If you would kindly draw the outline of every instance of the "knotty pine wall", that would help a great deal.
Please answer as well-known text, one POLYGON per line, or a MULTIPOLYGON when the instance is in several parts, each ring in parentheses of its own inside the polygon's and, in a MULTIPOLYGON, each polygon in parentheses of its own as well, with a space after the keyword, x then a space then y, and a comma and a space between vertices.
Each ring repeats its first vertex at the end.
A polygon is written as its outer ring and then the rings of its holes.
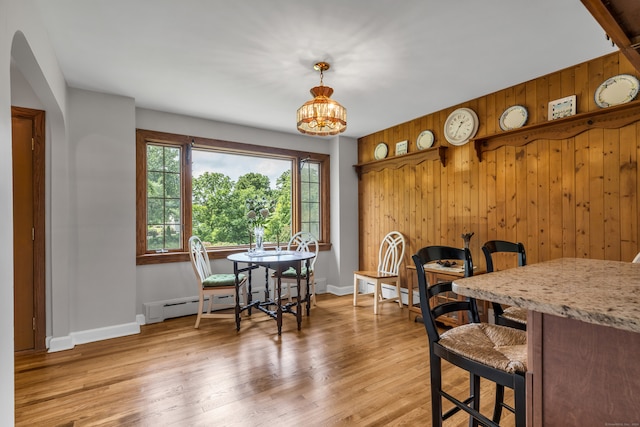
POLYGON ((640 146, 640 120, 619 129, 593 129, 566 140, 538 140, 521 147, 507 146, 483 153, 483 160, 479 161, 472 142, 460 147, 448 145, 442 131, 447 115, 457 107, 469 106, 478 113, 480 124, 477 137, 501 132, 498 121, 503 111, 511 105, 521 104, 527 107, 529 114, 527 125, 547 122, 548 101, 577 94, 577 113, 599 110, 594 101, 594 91, 606 78, 623 73, 640 76, 621 53, 614 53, 467 102, 358 139, 358 164, 373 161, 374 147, 380 142, 386 142, 392 157, 397 141, 409 140, 409 152, 416 151, 416 138, 422 130, 432 129, 436 137, 435 145, 448 146, 445 167, 437 160, 427 160, 415 166, 408 165, 363 173, 359 182, 359 201, 360 269, 376 269, 379 242, 389 230, 399 230, 409 240, 404 265, 412 263, 411 257, 419 248, 429 245, 463 246, 462 233, 475 232, 470 246, 475 264, 483 269, 485 264, 480 245, 491 238, 523 242, 527 251, 528 264, 561 257, 573 257, 631 261, 640 249, 637 188, 640 177, 637 162, 640 146))

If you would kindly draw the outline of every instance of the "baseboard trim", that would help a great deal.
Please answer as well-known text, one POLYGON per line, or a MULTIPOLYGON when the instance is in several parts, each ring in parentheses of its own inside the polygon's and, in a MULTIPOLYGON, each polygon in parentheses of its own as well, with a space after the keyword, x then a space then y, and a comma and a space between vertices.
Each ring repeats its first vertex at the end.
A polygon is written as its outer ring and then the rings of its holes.
POLYGON ((82 344, 104 340, 126 336, 140 333, 140 326, 138 316, 136 316, 136 322, 99 328, 71 333, 67 336, 63 337, 53 337, 48 340, 49 344, 48 348, 48 352, 54 352, 72 349, 75 345, 82 344))
POLYGON ((353 294, 353 286, 339 287, 340 286, 330 285, 331 284, 327 285, 327 292, 338 296, 342 296, 346 295, 353 294))

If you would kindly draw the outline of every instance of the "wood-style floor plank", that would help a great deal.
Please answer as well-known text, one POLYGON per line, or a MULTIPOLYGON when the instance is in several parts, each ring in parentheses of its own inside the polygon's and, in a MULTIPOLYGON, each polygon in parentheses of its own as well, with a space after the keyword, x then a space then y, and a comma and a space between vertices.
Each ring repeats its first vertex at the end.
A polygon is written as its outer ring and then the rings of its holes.
MULTIPOLYGON (((409 319, 408 311, 391 304, 383 305, 378 316, 373 316, 372 299, 362 298, 358 307, 352 307, 352 296, 318 295, 318 307, 312 309, 312 316, 304 318, 301 332, 297 330, 294 316, 285 316, 282 335, 278 337, 275 322, 259 314, 243 319, 240 332, 236 332, 233 320, 204 318, 198 330, 194 329, 195 315, 140 327, 141 334, 81 345, 67 351, 15 356, 15 392, 16 426, 243 426, 296 425, 323 426, 346 425, 379 426, 412 426, 431 425, 427 336, 424 326, 409 319)), ((468 378, 464 372, 445 364, 444 375, 445 388, 461 398, 468 390, 468 378)), ((493 400, 493 385, 482 383, 483 410, 489 415, 493 400)), ((468 422, 464 414, 457 414, 446 426, 467 426, 468 422)), ((513 425, 513 417, 508 413, 502 418, 505 426, 513 425)), ((507 391, 507 402, 513 396, 507 391)))

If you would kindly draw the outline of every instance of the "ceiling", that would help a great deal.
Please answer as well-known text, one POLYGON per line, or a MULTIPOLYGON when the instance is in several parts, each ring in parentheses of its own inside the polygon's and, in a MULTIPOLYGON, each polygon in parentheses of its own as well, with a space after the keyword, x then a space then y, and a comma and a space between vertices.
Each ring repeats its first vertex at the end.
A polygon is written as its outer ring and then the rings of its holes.
POLYGON ((224 0, 35 0, 66 80, 71 87, 132 97, 139 107, 296 134, 295 114, 298 107, 311 98, 308 89, 319 84, 319 75, 312 66, 320 60, 328 61, 332 68, 324 74, 324 84, 335 89, 332 97, 348 109, 348 124, 345 136, 358 138, 501 89, 598 57, 616 50, 606 38, 603 30, 579 0, 464 0, 446 1, 424 0, 224 0))

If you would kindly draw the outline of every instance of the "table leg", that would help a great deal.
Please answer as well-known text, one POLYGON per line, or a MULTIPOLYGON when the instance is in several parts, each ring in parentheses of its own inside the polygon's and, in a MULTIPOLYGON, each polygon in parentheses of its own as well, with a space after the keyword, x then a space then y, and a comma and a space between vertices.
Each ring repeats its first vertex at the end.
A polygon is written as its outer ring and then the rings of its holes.
MULTIPOLYGON (((301 291, 301 264, 299 261, 296 266, 297 287, 298 291, 298 295, 296 307, 296 314, 297 324, 298 330, 301 330, 302 312, 302 299, 300 295, 301 291)), ((307 291, 306 295, 307 303, 308 308, 309 295, 308 290, 308 281, 307 284, 307 291)))
MULTIPOLYGON (((235 307, 236 328, 238 332, 240 329, 241 318, 240 315, 241 310, 240 309, 240 297, 239 293, 240 287, 239 275, 237 262, 234 262, 235 286, 236 291, 235 300, 235 307)), ((211 295, 210 298, 214 298, 211 295)), ((250 296, 247 298, 250 299, 250 296)), ((247 301, 244 302, 247 303, 247 301)))
MULTIPOLYGON (((307 258, 306 263, 306 312, 307 316, 310 316, 311 300, 312 296, 310 293, 310 262, 307 258)), ((298 286, 300 286, 300 283, 298 283, 298 286)))
POLYGON ((279 265, 276 271, 277 275, 276 300, 276 318, 278 333, 278 335, 281 335, 283 313, 282 309, 281 292, 281 281, 282 269, 279 265))

